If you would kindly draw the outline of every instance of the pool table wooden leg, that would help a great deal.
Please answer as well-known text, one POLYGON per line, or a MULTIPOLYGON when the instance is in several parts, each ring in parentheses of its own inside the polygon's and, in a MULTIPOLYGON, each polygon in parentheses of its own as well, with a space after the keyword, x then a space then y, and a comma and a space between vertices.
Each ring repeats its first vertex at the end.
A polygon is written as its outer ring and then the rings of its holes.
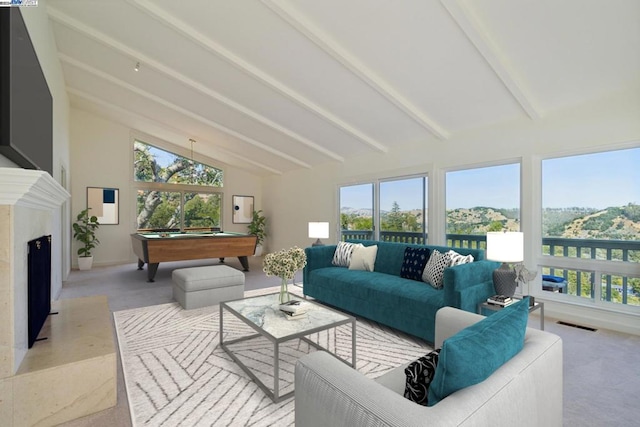
POLYGON ((221 258, 219 258, 219 262, 224 264, 225 262, 225 258, 223 257, 221 258))
POLYGON ((143 260, 138 259, 138 268, 136 269, 141 270, 143 270, 143 267, 145 263, 143 260))
POLYGON ((249 265, 247 256, 239 256, 238 258, 244 270, 245 271, 249 271, 249 265))
POLYGON ((148 276, 148 282, 154 282, 154 278, 158 268, 159 264, 160 263, 149 263, 147 264, 148 276))

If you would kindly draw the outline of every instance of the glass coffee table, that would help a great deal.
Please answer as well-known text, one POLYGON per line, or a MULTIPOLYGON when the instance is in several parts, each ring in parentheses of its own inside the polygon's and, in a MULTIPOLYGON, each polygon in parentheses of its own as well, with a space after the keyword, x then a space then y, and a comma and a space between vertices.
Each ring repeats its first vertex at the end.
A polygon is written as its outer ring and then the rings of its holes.
POLYGON ((299 339, 320 350, 328 351, 337 358, 350 366, 355 367, 356 355, 356 318, 313 302, 292 296, 292 299, 302 300, 308 309, 303 319, 288 320, 279 309, 277 293, 224 302, 220 303, 220 346, 275 403, 294 395, 294 390, 280 396, 280 380, 279 353, 281 344, 288 341, 299 339), (228 346, 261 337, 266 338, 273 343, 274 358, 273 375, 274 380, 273 389, 270 388, 252 372, 250 368, 237 357, 228 346), (311 334, 344 325, 351 323, 351 363, 306 337, 311 334), (258 333, 224 341, 224 314, 227 310, 258 333))

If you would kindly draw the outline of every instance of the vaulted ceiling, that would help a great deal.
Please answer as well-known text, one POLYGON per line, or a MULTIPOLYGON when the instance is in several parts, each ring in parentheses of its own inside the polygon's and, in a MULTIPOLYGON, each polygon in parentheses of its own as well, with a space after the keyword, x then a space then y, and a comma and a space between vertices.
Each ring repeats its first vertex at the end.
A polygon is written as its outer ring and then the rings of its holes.
POLYGON ((93 112, 188 149, 190 137, 196 140, 196 151, 261 175, 278 174, 327 162, 338 162, 370 152, 387 152, 394 144, 435 140, 446 144, 457 133, 516 120, 540 120, 556 111, 569 109, 624 91, 640 92, 640 2, 636 0, 107 0, 47 0, 47 6, 72 106, 93 112))

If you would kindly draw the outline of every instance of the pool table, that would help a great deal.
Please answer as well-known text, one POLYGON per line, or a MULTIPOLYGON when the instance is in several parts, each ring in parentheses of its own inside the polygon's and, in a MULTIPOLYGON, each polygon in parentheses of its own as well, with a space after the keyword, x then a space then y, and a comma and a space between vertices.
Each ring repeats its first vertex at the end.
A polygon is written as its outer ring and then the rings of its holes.
POLYGON ((223 232, 203 232, 191 233, 161 232, 153 232, 151 233, 135 233, 131 235, 133 250, 138 258, 138 270, 142 270, 145 263, 147 263, 148 281, 153 282, 160 262, 203 259, 210 258, 219 258, 222 263, 225 257, 237 256, 245 271, 249 271, 248 256, 254 255, 258 236, 241 233, 223 232))

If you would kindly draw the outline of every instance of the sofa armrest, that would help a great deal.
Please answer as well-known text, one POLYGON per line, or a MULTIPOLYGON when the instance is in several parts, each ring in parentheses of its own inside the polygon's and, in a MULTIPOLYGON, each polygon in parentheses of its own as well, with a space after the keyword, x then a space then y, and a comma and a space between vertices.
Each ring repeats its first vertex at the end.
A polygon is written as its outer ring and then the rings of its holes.
POLYGON ((500 263, 494 261, 482 260, 447 268, 444 270, 443 277, 444 299, 445 305, 459 308, 471 312, 475 312, 478 303, 495 294, 493 283, 493 271, 500 266, 500 263))
POLYGON ((314 246, 305 248, 305 253, 307 258, 307 262, 303 270, 303 283, 308 283, 308 276, 311 271, 315 269, 323 268, 332 266, 332 262, 336 247, 336 245, 327 245, 325 246, 314 246))
POLYGON ((299 358, 295 368, 295 427, 354 426, 427 425, 423 408, 353 369, 324 351, 317 351, 299 358))
POLYGON ((476 323, 486 317, 478 314, 472 313, 451 307, 443 307, 436 312, 436 324, 434 346, 436 348, 441 348, 444 340, 454 335, 463 329, 476 323))

